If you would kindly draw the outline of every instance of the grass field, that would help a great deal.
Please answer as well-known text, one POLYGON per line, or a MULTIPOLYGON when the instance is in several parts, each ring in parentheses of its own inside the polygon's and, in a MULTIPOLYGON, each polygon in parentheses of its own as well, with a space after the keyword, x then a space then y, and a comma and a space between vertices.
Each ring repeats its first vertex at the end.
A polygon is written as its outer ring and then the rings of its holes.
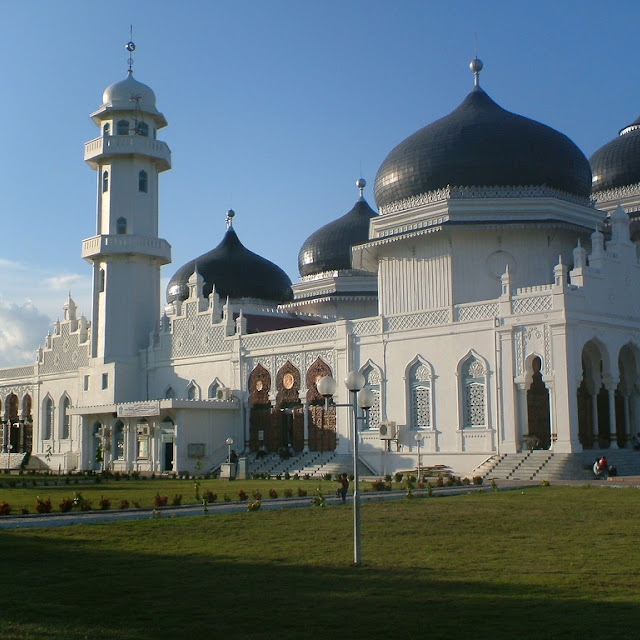
POLYGON ((6 582, 0 602, 1 638, 98 638, 131 639, 171 638, 340 639, 439 638, 633 638, 638 634, 640 607, 640 518, 638 489, 551 487, 363 504, 362 513, 363 567, 352 567, 352 512, 349 506, 254 512, 28 530, 0 531, 0 555, 6 582))

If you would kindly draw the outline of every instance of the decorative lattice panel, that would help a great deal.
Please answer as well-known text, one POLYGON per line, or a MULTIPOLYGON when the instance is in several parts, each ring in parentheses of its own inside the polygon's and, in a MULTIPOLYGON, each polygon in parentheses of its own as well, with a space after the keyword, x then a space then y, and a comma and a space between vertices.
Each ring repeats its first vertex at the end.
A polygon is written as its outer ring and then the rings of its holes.
POLYGON ((426 327, 450 323, 449 309, 441 309, 417 314, 406 314, 390 317, 386 319, 387 331, 399 331, 426 327))
POLYGON ((357 336, 373 335, 380 333, 380 323, 378 317, 373 319, 355 321, 351 323, 351 333, 357 336))
POLYGON ((280 346, 284 346, 292 344, 307 344, 315 342, 335 339, 337 335, 335 324, 325 324, 305 328, 276 331, 267 333, 247 335, 243 339, 243 345, 248 349, 257 349, 267 347, 280 346))
POLYGON ((540 312, 550 310, 552 307, 552 298, 550 295, 536 296, 522 298, 517 298, 512 301, 512 313, 515 315, 526 314, 540 312))
POLYGON ((413 389, 412 400, 412 428, 431 428, 431 391, 429 386, 420 386, 413 389))
POLYGON ((4 369, 0 370, 0 379, 9 379, 25 377, 32 377, 35 372, 35 365, 27 365, 29 366, 15 367, 8 369, 4 369))
POLYGON ((232 342, 226 339, 224 324, 211 325, 209 316, 203 315, 176 319, 173 323, 173 338, 171 344, 171 358, 177 358, 208 354, 230 352, 232 348, 232 342))
POLYGON ((51 350, 43 350, 43 360, 40 366, 40 373, 44 374, 75 370, 79 367, 88 365, 88 343, 78 344, 79 333, 70 333, 70 324, 67 322, 60 324, 60 334, 51 336, 51 350))
POLYGON ((478 320, 492 318, 498 315, 498 303, 486 303, 467 306, 456 306, 454 313, 455 320, 461 322, 478 320))
POLYGON ((464 427, 476 427, 485 426, 485 389, 484 384, 478 383, 468 383, 465 388, 465 402, 464 406, 465 416, 464 427))

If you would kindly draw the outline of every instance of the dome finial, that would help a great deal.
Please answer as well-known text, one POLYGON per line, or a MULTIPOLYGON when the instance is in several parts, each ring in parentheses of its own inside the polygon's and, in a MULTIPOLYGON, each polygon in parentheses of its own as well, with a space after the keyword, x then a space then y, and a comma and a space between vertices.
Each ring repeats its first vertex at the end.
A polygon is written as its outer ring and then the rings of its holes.
POLYGON ((479 87, 479 76, 480 72, 483 68, 483 64, 481 60, 476 55, 474 59, 470 63, 470 68, 474 75, 474 87, 479 87))
POLYGON ((356 180, 356 185, 359 190, 359 194, 360 198, 363 198, 363 191, 366 186, 366 181, 364 178, 360 178, 356 180))
POLYGON ((233 218, 235 215, 235 213, 233 209, 229 209, 226 214, 226 222, 227 228, 233 227, 232 226, 232 222, 233 218))
POLYGON ((124 46, 129 53, 128 63, 129 67, 128 72, 131 76, 132 72, 133 61, 132 54, 135 50, 135 45, 132 39, 132 25, 130 25, 130 38, 129 42, 124 46))

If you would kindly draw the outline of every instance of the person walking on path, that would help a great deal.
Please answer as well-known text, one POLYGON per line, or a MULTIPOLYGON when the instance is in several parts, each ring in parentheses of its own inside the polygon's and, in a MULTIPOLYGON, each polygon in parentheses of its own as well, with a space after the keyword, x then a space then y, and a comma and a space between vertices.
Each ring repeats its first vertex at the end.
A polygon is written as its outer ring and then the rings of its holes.
POLYGON ((347 502, 346 501, 346 496, 348 491, 349 485, 349 481, 348 477, 346 473, 342 473, 339 479, 340 486, 338 490, 340 496, 343 503, 347 502))

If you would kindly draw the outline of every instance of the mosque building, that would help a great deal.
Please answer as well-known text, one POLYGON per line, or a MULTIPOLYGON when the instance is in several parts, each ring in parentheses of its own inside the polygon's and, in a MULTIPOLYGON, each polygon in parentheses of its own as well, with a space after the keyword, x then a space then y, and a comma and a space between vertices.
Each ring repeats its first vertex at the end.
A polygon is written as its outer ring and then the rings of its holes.
POLYGON ((93 268, 92 317, 79 316, 71 295, 32 364, 0 370, 0 446, 18 462, 30 451, 32 462, 56 470, 99 470, 179 473, 219 467, 231 445, 251 462, 258 452, 291 455, 295 469, 309 470, 352 455, 354 439, 350 426, 349 392, 339 383, 333 403, 326 404, 315 383, 326 375, 342 381, 350 370, 360 372, 375 401, 357 430, 360 461, 374 475, 415 468, 417 451, 424 465, 446 465, 460 474, 470 474, 481 465, 533 449, 545 452, 546 458, 629 448, 640 419, 640 285, 640 119, 626 127, 588 160, 569 138, 547 126, 503 109, 480 87, 481 60, 472 60, 473 87, 457 109, 400 142, 383 161, 373 183, 376 212, 364 197, 366 182, 358 179, 359 198, 346 214, 317 230, 303 243, 298 256, 300 280, 294 285, 282 269, 246 248, 233 227, 234 211, 227 212, 227 230, 217 246, 177 268, 161 301, 160 268, 171 261, 171 245, 158 235, 160 175, 171 168, 171 151, 159 136, 167 123, 152 89, 134 78, 130 62, 127 78, 106 88, 99 108, 91 114, 98 136, 85 144, 84 159, 97 173, 96 235, 83 241, 81 255, 93 268))

